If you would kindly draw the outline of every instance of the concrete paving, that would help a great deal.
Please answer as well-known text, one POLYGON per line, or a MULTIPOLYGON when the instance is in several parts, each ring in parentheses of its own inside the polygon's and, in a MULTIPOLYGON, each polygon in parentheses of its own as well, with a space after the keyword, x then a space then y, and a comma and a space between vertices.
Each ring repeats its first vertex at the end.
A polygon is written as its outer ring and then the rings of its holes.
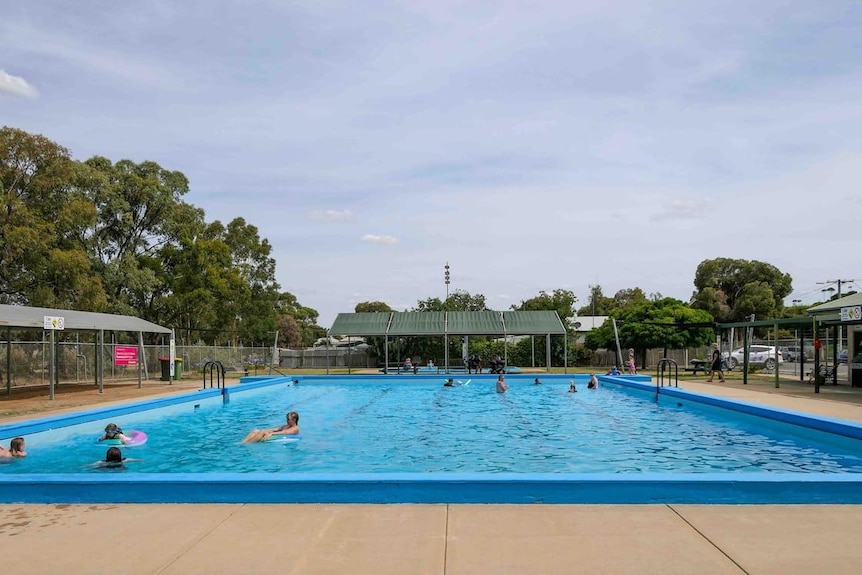
MULTIPOLYGON (((4 551, 0 566, 2 575, 32 575, 65 573, 182 575, 207 574, 438 574, 442 575, 611 573, 654 574, 856 574, 862 572, 862 506, 846 505, 639 505, 57 505, 1 505, 0 510, 0 542, 4 551)), ((776 390, 769 386, 687 382, 679 384, 686 389, 862 423, 861 391, 847 388, 845 401, 840 394, 814 396, 810 388, 776 390)))

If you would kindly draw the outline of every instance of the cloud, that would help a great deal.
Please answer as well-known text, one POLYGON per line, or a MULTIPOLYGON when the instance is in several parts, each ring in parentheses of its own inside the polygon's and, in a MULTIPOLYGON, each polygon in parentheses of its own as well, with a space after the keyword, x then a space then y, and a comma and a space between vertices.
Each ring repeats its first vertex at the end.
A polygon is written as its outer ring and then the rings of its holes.
POLYGON ((354 220, 354 214, 349 210, 313 210, 309 215, 309 219, 316 221, 330 221, 335 222, 354 220))
POLYGON ((384 235, 367 234, 361 237, 361 241, 370 243, 381 244, 395 244, 399 242, 398 238, 392 236, 384 235))
POLYGON ((38 91, 23 78, 9 74, 4 70, 0 68, 0 92, 5 92, 14 95, 32 99, 38 97, 38 91))

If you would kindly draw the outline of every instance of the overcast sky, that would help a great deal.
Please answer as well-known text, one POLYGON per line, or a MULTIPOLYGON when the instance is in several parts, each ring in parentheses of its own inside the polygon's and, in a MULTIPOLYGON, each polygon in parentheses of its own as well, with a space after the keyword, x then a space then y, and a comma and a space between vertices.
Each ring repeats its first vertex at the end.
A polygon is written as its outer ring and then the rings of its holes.
POLYGON ((688 301, 699 262, 724 257, 765 260, 793 277, 794 292, 786 301, 823 302, 826 280, 853 279, 842 291, 862 286, 862 177, 862 3, 855 1, 629 1, 453 2, 216 1, 4 2, 0 24, 0 124, 42 134, 70 149, 77 160, 100 154, 112 159, 151 160, 188 175, 192 188, 185 200, 205 210, 208 221, 243 217, 273 244, 279 284, 318 312, 324 327, 362 301, 383 301, 402 311, 429 297, 445 297, 444 263, 451 264, 451 288, 485 295, 490 308, 506 309, 545 290, 571 289, 585 305, 591 285, 600 284, 606 296, 631 286, 688 301))

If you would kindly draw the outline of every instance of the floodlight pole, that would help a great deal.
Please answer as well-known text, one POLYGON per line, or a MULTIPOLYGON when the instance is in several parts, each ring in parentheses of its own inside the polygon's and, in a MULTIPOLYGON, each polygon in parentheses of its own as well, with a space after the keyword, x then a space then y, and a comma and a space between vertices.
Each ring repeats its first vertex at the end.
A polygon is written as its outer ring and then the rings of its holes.
POLYGON ((445 290, 446 298, 443 302, 448 301, 449 294, 450 274, 450 267, 447 261, 444 267, 444 276, 445 290))

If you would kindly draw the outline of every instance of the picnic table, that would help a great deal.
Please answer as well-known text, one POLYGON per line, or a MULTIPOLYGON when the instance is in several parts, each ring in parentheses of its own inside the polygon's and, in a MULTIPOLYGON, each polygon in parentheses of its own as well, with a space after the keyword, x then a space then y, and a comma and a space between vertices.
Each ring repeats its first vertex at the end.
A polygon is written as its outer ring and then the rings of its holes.
POLYGON ((701 359, 692 359, 688 362, 691 364, 691 367, 684 368, 685 371, 693 372, 693 375, 697 375, 697 371, 702 371, 705 375, 710 372, 711 360, 701 359))

